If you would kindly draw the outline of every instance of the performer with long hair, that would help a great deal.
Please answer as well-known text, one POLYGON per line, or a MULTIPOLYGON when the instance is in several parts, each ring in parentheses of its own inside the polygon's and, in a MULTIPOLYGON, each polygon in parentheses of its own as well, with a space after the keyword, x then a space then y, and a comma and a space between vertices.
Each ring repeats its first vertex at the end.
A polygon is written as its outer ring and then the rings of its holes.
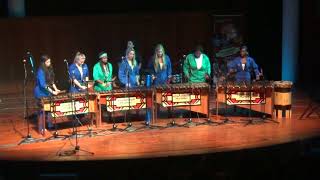
POLYGON ((119 79, 122 85, 126 87, 134 87, 139 86, 140 83, 139 82, 140 74, 139 76, 140 67, 137 62, 135 58, 135 51, 132 47, 128 47, 126 51, 126 57, 122 61, 120 64, 118 74, 119 79))
POLYGON ((86 82, 88 79, 89 81, 89 70, 87 66, 87 64, 85 64, 85 60, 86 58, 84 54, 79 52, 77 52, 75 57, 74 59, 74 63, 69 66, 69 73, 71 77, 69 78, 73 81, 69 91, 72 92, 82 92, 86 90, 87 89, 86 82))
MULTIPOLYGON (((40 58, 41 62, 40 66, 38 69, 36 76, 36 81, 34 91, 34 95, 38 102, 37 104, 41 107, 40 101, 42 97, 48 97, 50 96, 59 94, 60 90, 56 87, 55 82, 55 75, 53 69, 53 68, 50 57, 47 55, 42 55, 40 58)), ((49 129, 53 127, 51 120, 48 115, 47 113, 46 116, 46 122, 48 123, 48 127, 49 129)), ((40 118, 42 118, 43 112, 39 113, 40 118)), ((46 129, 39 129, 40 133, 46 129)), ((43 126, 41 125, 38 127, 40 128, 43 126)))
POLYGON ((170 83, 171 76, 172 72, 171 61, 169 57, 165 52, 165 50, 162 44, 158 44, 155 49, 154 55, 152 56, 148 66, 151 71, 153 78, 154 85, 164 84, 166 83, 170 83))

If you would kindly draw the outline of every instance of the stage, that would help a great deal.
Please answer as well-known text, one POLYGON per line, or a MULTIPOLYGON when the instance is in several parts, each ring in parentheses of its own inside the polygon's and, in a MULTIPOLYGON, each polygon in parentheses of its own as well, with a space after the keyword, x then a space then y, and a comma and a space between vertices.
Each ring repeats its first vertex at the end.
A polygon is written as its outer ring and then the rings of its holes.
MULTIPOLYGON (((278 119, 279 124, 268 120, 262 123, 245 125, 240 119, 247 119, 248 117, 244 115, 240 116, 233 116, 230 112, 228 117, 235 122, 209 125, 202 125, 191 127, 182 127, 155 129, 144 129, 134 132, 112 132, 106 130, 112 128, 112 123, 103 121, 101 127, 92 129, 96 136, 86 136, 78 138, 78 144, 81 150, 75 154, 69 154, 67 153, 75 149, 76 138, 57 139, 41 142, 18 145, 27 134, 27 124, 23 117, 23 105, 22 86, 15 84, 3 87, 1 93, 0 130, 1 134, 0 143, 0 159, 6 161, 76 161, 107 160, 130 159, 153 158, 211 154, 250 149, 261 148, 314 138, 320 136, 320 119, 315 112, 309 118, 300 120, 298 119, 303 112, 307 107, 310 101, 307 95, 302 91, 294 90, 293 94, 292 115, 292 119, 278 119)), ((38 132, 36 126, 37 122, 30 120, 30 130, 32 137, 44 140, 52 135, 54 130, 47 131, 46 136, 41 136, 38 132)), ((221 122, 220 118, 225 117, 222 115, 215 116, 215 93, 211 89, 210 100, 211 120, 221 122)), ((157 121, 156 125, 165 126, 173 119, 161 116, 157 121)), ((60 135, 70 135, 72 132, 72 125, 66 128, 59 128, 58 131, 60 135)), ((88 124, 84 123, 84 126, 78 127, 79 133, 88 133, 88 124)), ((138 127, 143 126, 143 119, 134 119, 133 126, 138 127)), ((35 111, 32 96, 27 96, 30 103, 30 112, 35 111)), ((177 124, 184 124, 187 117, 183 117, 175 118, 177 124)), ((193 113, 193 122, 204 122, 204 118, 198 117, 193 113)), ((121 122, 117 124, 119 128, 125 128, 125 123, 121 122)), ((223 111, 223 106, 221 103, 219 111, 223 111)), ((27 92, 31 93, 31 88, 27 92)))

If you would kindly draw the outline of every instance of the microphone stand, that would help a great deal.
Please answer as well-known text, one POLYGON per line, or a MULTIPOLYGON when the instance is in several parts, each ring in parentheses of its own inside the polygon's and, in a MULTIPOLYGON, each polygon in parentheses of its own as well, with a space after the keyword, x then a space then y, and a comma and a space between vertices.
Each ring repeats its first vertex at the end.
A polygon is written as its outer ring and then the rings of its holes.
MULTIPOLYGON (((226 124, 231 123, 229 124, 234 123, 239 123, 235 121, 230 119, 229 117, 228 119, 228 105, 227 100, 228 88, 227 84, 228 86, 228 76, 227 74, 226 78, 225 78, 223 83, 225 84, 223 85, 224 91, 224 105, 225 103, 224 108, 224 117, 220 120, 224 120, 219 124, 226 124)), ((216 113, 217 113, 218 116, 218 109, 216 113)), ((218 101, 217 103, 219 103, 218 101)))
MULTIPOLYGON (((197 124, 200 125, 216 125, 214 124, 220 125, 220 123, 218 122, 213 121, 210 117, 211 117, 210 102, 210 100, 207 101, 209 101, 208 106, 209 106, 208 109, 209 109, 208 114, 208 118, 204 118, 205 122, 197 124)), ((218 85, 219 75, 218 77, 219 71, 219 66, 217 72, 217 81, 215 82, 216 84, 215 83, 216 89, 215 87, 216 95, 216 119, 218 119, 218 97, 217 99, 218 95, 218 85)), ((211 91, 211 87, 210 89, 211 86, 209 84, 208 88, 208 92, 210 95, 211 91)), ((210 80, 211 82, 211 79, 210 80)))
MULTIPOLYGON (((73 92, 70 93, 70 98, 72 105, 72 114, 74 118, 73 121, 73 130, 72 135, 68 137, 76 136, 75 137, 76 141, 76 145, 75 145, 73 150, 72 150, 61 152, 58 153, 59 156, 66 156, 77 155, 80 151, 85 152, 91 155, 94 155, 94 153, 89 151, 83 150, 80 147, 78 140, 78 131, 76 123, 74 121, 77 120, 77 122, 81 124, 81 123, 78 118, 75 111, 76 111, 75 102, 74 98, 73 97, 73 92)), ((70 74, 69 69, 69 67, 67 61, 66 62, 67 66, 67 70, 69 77, 70 82, 70 86, 73 86, 73 79, 70 74)))
POLYGON ((251 124, 255 124, 256 120, 260 121, 258 120, 260 119, 256 119, 252 118, 252 101, 253 85, 253 75, 251 74, 254 74, 253 69, 253 65, 251 61, 249 69, 250 74, 249 89, 249 94, 250 92, 249 97, 249 118, 247 119, 242 119, 239 121, 244 121, 246 122, 244 126, 251 125, 251 124))
POLYGON ((191 67, 190 62, 188 62, 189 64, 189 70, 188 68, 189 73, 188 86, 188 88, 191 88, 191 93, 189 93, 189 101, 190 99, 189 106, 189 118, 188 118, 184 121, 188 121, 180 126, 189 127, 197 126, 197 124, 192 121, 192 112, 191 101, 191 97, 193 93, 193 89, 192 84, 190 79, 191 75, 191 67))
MULTIPOLYGON (((171 93, 171 103, 172 101, 171 106, 171 122, 167 124, 168 125, 164 128, 182 127, 184 125, 177 124, 175 121, 174 111, 173 100, 173 86, 168 86, 170 87, 166 89, 168 90, 170 89, 169 93, 170 91, 171 93)), ((185 58, 185 56, 183 56, 183 59, 180 59, 180 76, 181 80, 180 83, 182 86, 182 77, 183 65, 182 60, 186 59, 185 58)), ((167 92, 168 94, 168 91, 167 92)))
POLYGON ((30 131, 30 127, 28 111, 28 107, 27 94, 26 90, 28 78, 26 66, 26 62, 24 61, 23 60, 24 64, 24 80, 23 84, 24 88, 23 90, 24 100, 24 118, 27 122, 27 134, 22 141, 18 143, 18 145, 32 143, 42 141, 42 139, 36 139, 32 137, 30 131))
POLYGON ((112 107, 111 118, 113 120, 113 124, 111 129, 109 130, 113 132, 119 131, 122 131, 122 129, 117 128, 117 126, 114 116, 114 92, 115 91, 111 90, 111 103, 112 107))
MULTIPOLYGON (((52 110, 54 125, 55 131, 52 136, 49 137, 45 139, 45 141, 54 140, 61 139, 63 140, 69 137, 68 135, 60 135, 58 132, 56 118, 56 109, 54 105, 53 104, 52 96, 49 97, 50 101, 50 110, 52 107, 53 111, 52 110)), ((67 65, 68 67, 68 64, 67 65)))
MULTIPOLYGON (((132 126, 132 123, 129 117, 131 108, 130 101, 129 90, 130 81, 129 72, 129 68, 132 68, 127 66, 129 65, 127 63, 126 68, 127 83, 125 89, 126 93, 125 93, 128 98, 128 104, 129 108, 126 112, 125 110, 125 122, 127 122, 127 126, 121 131, 133 132, 137 130, 136 128, 132 126), (129 116, 128 114, 129 111, 129 116)), ((128 63, 130 62, 126 62, 128 63)))
MULTIPOLYGON (((93 123, 92 125, 93 120, 92 122, 92 117, 89 119, 91 120, 87 130, 85 131, 89 131, 85 134, 83 135, 86 136, 93 137, 95 136, 99 133, 95 132, 94 133, 92 129, 93 123)), ((84 81, 86 86, 85 95, 86 98, 85 99, 86 103, 88 103, 88 106, 85 108, 88 108, 88 112, 90 108, 89 106, 90 106, 89 100, 90 102, 89 89, 89 85, 87 80, 86 80, 84 81)), ((90 113, 89 111, 88 113, 90 113)))

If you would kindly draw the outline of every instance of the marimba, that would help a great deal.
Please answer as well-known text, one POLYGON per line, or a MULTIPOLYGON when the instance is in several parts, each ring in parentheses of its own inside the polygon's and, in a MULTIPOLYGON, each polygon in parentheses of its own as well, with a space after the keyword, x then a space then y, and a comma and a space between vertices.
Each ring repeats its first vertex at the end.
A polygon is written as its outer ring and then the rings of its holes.
MULTIPOLYGON (((155 86, 156 102, 157 106, 167 107, 190 110, 196 112, 204 114, 209 118, 209 85, 206 83, 182 83, 178 84, 168 84, 155 86)), ((157 116, 157 112, 155 112, 155 116, 157 116)))
POLYGON ((116 89, 108 91, 105 91, 97 93, 98 111, 97 120, 99 125, 101 122, 102 110, 102 106, 105 106, 107 111, 110 112, 120 111, 133 110, 138 110, 148 108, 152 108, 154 102, 153 100, 154 96, 153 92, 154 93, 152 88, 140 87, 134 87, 136 88, 131 88, 125 89, 127 88, 116 89))
MULTIPOLYGON (((97 111, 97 105, 96 94, 94 93, 68 93, 64 94, 55 96, 47 97, 42 98, 40 102, 42 107, 43 113, 47 112, 51 112, 50 113, 53 118, 57 118, 72 115, 91 113, 96 113, 97 111)), ((45 129, 45 115, 43 115, 42 118, 38 118, 38 123, 39 129, 45 129)), ((98 123, 96 120, 96 124, 98 125, 98 123)), ((43 132, 45 131, 41 132, 39 133, 45 133, 43 132)))
POLYGON ((222 103, 226 103, 229 105, 235 105, 240 107, 249 109, 251 104, 251 109, 255 111, 261 112, 272 115, 273 107, 273 81, 257 81, 250 84, 243 82, 240 83, 230 82, 218 85, 217 101, 222 103), (249 96, 251 92, 251 97, 249 96))

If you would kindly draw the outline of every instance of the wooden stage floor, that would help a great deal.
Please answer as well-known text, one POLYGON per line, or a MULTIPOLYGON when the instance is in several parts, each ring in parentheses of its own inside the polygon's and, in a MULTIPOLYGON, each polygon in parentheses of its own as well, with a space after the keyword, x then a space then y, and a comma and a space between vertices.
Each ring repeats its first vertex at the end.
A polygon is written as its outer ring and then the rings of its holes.
MULTIPOLYGON (((75 149, 76 138, 68 138, 64 140, 59 139, 42 142, 18 145, 19 143, 27 133, 27 126, 26 122, 23 118, 23 98, 21 94, 22 90, 21 86, 14 87, 14 85, 10 88, 2 89, 0 93, 0 160, 12 160, 51 161, 100 160, 123 159, 132 159, 162 157, 203 154, 232 151, 262 147, 265 147, 316 137, 320 135, 320 120, 315 113, 307 119, 299 120, 297 119, 307 107, 309 100, 303 92, 293 92, 293 104, 292 119, 280 119, 279 123, 269 122, 245 126, 239 120, 247 117, 232 116, 229 118, 239 123, 233 123, 210 126, 208 125, 201 125, 189 128, 183 127, 161 129, 143 130, 135 132, 117 132, 103 131, 112 127, 112 123, 104 122, 102 126, 98 129, 93 126, 93 132, 99 132, 97 136, 89 137, 89 136, 78 138, 78 143, 81 149, 86 151, 93 152, 93 155, 83 151, 79 151, 76 155, 68 155, 68 152, 75 149)), ((49 131, 45 137, 40 136, 36 131, 35 122, 32 122, 30 126, 32 137, 44 139, 50 137, 54 131, 49 131)), ((163 118, 157 121, 157 125, 165 126, 171 119, 163 118)), ((69 125, 69 128, 59 129, 59 134, 69 134, 73 131, 69 125)), ((210 109, 215 108, 215 99, 213 93, 210 99, 210 109)), ((78 128, 82 134, 89 127, 85 125, 78 128)), ((184 118, 177 118, 176 121, 180 124, 185 123, 184 118)), ((142 121, 135 121, 133 126, 142 126, 142 121)), ((203 118, 194 118, 194 122, 204 122, 203 118)), ((119 128, 125 128, 125 123, 119 123, 119 128)), ((213 114, 211 119, 216 120, 217 117, 213 114)), ((32 102, 32 97, 27 98, 32 102)))

